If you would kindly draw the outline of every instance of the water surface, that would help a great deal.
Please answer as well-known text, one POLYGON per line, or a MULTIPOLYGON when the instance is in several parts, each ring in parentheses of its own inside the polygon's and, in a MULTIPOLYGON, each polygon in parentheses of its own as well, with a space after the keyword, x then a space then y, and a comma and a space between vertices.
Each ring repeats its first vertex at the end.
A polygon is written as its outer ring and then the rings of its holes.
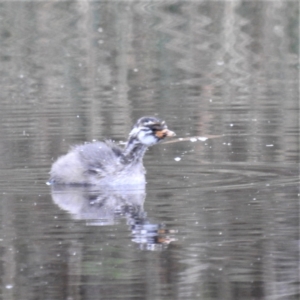
POLYGON ((50 2, 2 2, 0 13, 0 85, 1 89, 0 132, 0 172, 1 208, 0 212, 1 298, 10 299, 299 299, 299 124, 298 3, 294 1, 238 1, 188 2, 168 1, 50 2), (51 164, 72 145, 95 139, 112 138, 118 142, 125 140, 134 122, 144 114, 162 117, 177 134, 177 138, 149 149, 144 160, 147 171, 147 189, 118 190, 77 188, 56 190, 46 185, 51 164))

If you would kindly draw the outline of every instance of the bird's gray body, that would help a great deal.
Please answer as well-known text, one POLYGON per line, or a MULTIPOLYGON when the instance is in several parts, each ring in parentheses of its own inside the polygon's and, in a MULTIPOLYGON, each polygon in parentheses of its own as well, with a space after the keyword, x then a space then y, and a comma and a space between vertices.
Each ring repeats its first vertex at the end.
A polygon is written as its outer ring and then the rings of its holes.
POLYGON ((105 142, 98 142, 90 143, 73 147, 69 153, 59 158, 53 165, 50 174, 50 183, 61 184, 69 183, 67 184, 106 185, 118 185, 145 184, 145 170, 141 160, 134 162, 127 161, 123 154, 123 149, 119 147, 110 141, 105 142))

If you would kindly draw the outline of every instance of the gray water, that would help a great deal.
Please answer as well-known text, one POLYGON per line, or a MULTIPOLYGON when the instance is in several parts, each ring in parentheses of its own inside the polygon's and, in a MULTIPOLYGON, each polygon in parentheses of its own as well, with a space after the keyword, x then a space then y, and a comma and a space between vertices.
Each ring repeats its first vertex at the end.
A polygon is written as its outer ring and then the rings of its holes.
POLYGON ((299 98, 298 1, 167 1, 40 1, 0 2, 0 215, 0 271, 1 299, 273 299, 299 299, 299 98), (144 161, 147 172, 147 190, 91 190, 84 188, 55 190, 45 184, 52 163, 72 145, 95 139, 111 138, 118 142, 125 141, 133 123, 142 115, 154 115, 164 119, 177 136, 168 143, 157 145, 147 152, 144 161))

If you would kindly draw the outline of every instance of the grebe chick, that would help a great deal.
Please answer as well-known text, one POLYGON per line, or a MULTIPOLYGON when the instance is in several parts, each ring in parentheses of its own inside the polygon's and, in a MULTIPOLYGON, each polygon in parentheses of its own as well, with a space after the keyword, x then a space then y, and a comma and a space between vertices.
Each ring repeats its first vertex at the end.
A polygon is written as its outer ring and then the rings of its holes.
POLYGON ((123 149, 111 141, 97 142, 80 145, 74 147, 65 155, 60 157, 53 164, 50 173, 49 184, 80 185, 113 185, 113 186, 133 184, 145 184, 145 171, 143 165, 143 157, 147 148, 156 144, 165 138, 175 136, 175 133, 168 129, 166 123, 154 117, 142 117, 136 123, 130 133, 126 144, 123 149))

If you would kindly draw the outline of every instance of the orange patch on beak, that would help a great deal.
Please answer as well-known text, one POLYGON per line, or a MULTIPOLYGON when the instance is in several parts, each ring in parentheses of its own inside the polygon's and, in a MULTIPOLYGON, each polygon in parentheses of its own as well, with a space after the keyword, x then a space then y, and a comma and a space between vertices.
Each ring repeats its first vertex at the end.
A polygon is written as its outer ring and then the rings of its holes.
POLYGON ((157 131, 156 130, 155 134, 158 138, 162 139, 161 138, 167 137, 171 137, 176 135, 175 132, 172 131, 167 129, 163 129, 165 130, 157 131))

